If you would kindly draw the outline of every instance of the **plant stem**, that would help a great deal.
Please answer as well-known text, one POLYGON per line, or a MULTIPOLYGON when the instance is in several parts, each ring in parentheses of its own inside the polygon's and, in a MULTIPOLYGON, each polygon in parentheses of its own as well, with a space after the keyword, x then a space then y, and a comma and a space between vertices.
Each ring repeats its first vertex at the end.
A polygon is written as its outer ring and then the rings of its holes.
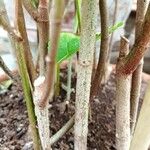
MULTIPOLYGON (((133 71, 132 79, 131 96, 131 101, 130 99, 131 103, 131 135, 133 134, 136 122, 137 116, 138 106, 140 93, 141 85, 142 74, 143 66, 143 58, 141 61, 134 72, 133 71)), ((140 35, 142 30, 142 26, 146 10, 148 2, 148 0, 142 1, 144 0, 138 0, 137 3, 136 20, 136 26, 135 31, 136 29, 135 35, 135 39, 137 39, 140 35)))
POLYGON ((39 0, 38 13, 39 17, 37 22, 39 38, 39 48, 38 46, 39 52, 39 59, 40 75, 34 82, 34 89, 35 87, 34 94, 34 98, 33 96, 35 108, 35 113, 37 118, 39 134, 40 136, 42 148, 44 150, 49 150, 51 149, 49 141, 50 133, 49 128, 49 124, 48 105, 48 100, 43 109, 40 108, 38 104, 41 99, 43 93, 41 91, 43 90, 41 86, 43 83, 45 79, 44 75, 45 75, 46 66, 45 62, 45 58, 47 54, 48 48, 47 50, 48 45, 49 35, 49 9, 48 11, 49 4, 47 0, 39 0))
POLYGON ((75 118, 74 114, 65 125, 60 129, 51 137, 50 137, 49 141, 50 145, 52 145, 57 142, 60 138, 62 138, 65 133, 66 133, 73 127, 74 123, 74 116, 75 118))
POLYGON ((9 32, 7 32, 9 38, 12 48, 12 52, 14 55, 15 57, 15 52, 16 50, 15 45, 15 41, 16 39, 19 40, 19 36, 16 35, 16 34, 11 27, 10 23, 6 10, 4 2, 4 0, 0 0, 0 26, 2 23, 2 25, 5 30, 9 30, 9 32), (1 14, 2 12, 2 16, 1 14))
POLYGON ((143 62, 143 58, 141 61, 134 72, 133 72, 132 76, 131 89, 131 97, 130 95, 131 99, 130 97, 131 111, 130 113, 131 117, 131 135, 132 137, 135 128, 137 117, 138 108, 139 102, 140 93, 141 85, 142 78, 143 62))
POLYGON ((143 57, 147 49, 146 48, 148 45, 150 41, 150 1, 148 7, 144 20, 143 27, 141 35, 136 39, 135 43, 132 48, 128 55, 122 60, 122 64, 120 64, 119 69, 121 71, 117 72, 125 75, 125 74, 127 75, 132 74, 132 73, 136 68, 138 65, 140 61, 143 57))
POLYGON ((76 14, 75 18, 76 16, 76 21, 77 23, 75 25, 75 31, 77 35, 79 33, 80 35, 81 29, 81 6, 82 0, 75 0, 75 6, 76 14))
POLYGON ((7 31, 9 36, 11 39, 9 40, 13 41, 14 44, 16 42, 14 41, 18 41, 22 40, 22 38, 14 32, 13 28, 12 28, 8 19, 8 17, 5 7, 4 0, 0 0, 0 24, 4 29, 5 30, 7 31))
POLYGON ((23 4, 25 8, 31 16, 35 21, 38 21, 39 15, 37 9, 34 7, 33 6, 30 0, 23 0, 23 4))
POLYGON ((150 112, 150 82, 149 82, 143 102, 139 116, 136 127, 135 126, 135 130, 131 143, 130 150, 148 150, 149 146, 150 142, 149 144, 150 138, 150 118, 149 120, 150 112))
MULTIPOLYGON (((19 42, 15 42, 16 46, 17 52, 16 50, 17 61, 19 66, 19 70, 22 82, 23 89, 25 96, 26 103, 28 114, 30 124, 31 128, 32 136, 34 145, 34 149, 36 150, 40 150, 40 141, 38 131, 36 127, 36 117, 35 117, 33 101, 32 96, 31 85, 26 62, 27 61, 25 57, 25 52, 24 52, 26 49, 24 40, 19 42)), ((23 21, 23 17, 22 2, 21 0, 17 0, 15 1, 16 7, 16 17, 17 31, 24 37, 22 38, 27 38, 27 36, 23 34, 27 34, 25 33, 27 32, 23 31, 25 29, 24 23, 21 27, 20 23, 23 23, 20 21, 23 21)))
POLYGON ((97 1, 95 0, 82 0, 81 11, 82 16, 81 21, 82 19, 81 28, 81 37, 79 55, 79 63, 78 67, 76 91, 75 111, 75 124, 74 128, 75 138, 74 144, 75 146, 74 150, 83 150, 87 149, 87 143, 88 123, 88 117, 90 90, 91 79, 93 62, 94 47, 95 43, 96 18, 96 9, 97 1))
POLYGON ((38 128, 39 133, 41 141, 42 149, 44 150, 48 150, 52 149, 50 147, 49 136, 50 138, 49 123, 48 106, 48 102, 46 105, 43 109, 42 108, 41 110, 38 104, 39 101, 41 97, 42 93, 41 90, 42 92, 42 87, 40 86, 44 81, 45 77, 44 76, 40 76, 35 80, 34 85, 34 90, 35 88, 33 96, 35 108, 35 113, 37 118, 38 128))
POLYGON ((48 0, 39 0, 39 4, 38 9, 39 17, 37 25, 38 26, 39 40, 39 45, 38 49, 39 53, 39 62, 40 74, 41 76, 45 74, 46 65, 45 58, 47 54, 48 50, 48 46, 49 34, 49 11, 48 7, 49 5, 47 1, 48 0))
POLYGON ((67 100, 69 103, 70 100, 71 92, 72 88, 71 90, 71 84, 72 70, 72 58, 73 57, 69 58, 68 66, 67 75, 67 100))
MULTIPOLYGON (((114 11, 113 22, 113 26, 117 20, 119 9, 119 0, 115 0, 115 6, 114 11)), ((109 49, 108 54, 109 54, 107 60, 107 64, 109 64, 110 60, 110 55, 111 57, 110 53, 111 55, 113 41, 114 35, 114 33, 112 33, 110 39, 109 45, 109 49)))
POLYGON ((52 91, 54 83, 55 71, 56 57, 58 45, 60 33, 61 27, 61 22, 63 14, 64 8, 64 1, 60 0, 54 0, 52 5, 51 20, 50 39, 51 44, 50 45, 50 51, 46 59, 47 63, 47 68, 46 77, 44 82, 43 93, 40 101, 39 102, 39 106, 42 108, 44 108, 46 105, 49 97, 52 91))
POLYGON ((34 80, 36 76, 36 72, 32 58, 32 54, 31 53, 28 39, 26 31, 24 16, 22 5, 22 0, 16 0, 15 10, 16 12, 16 24, 20 34, 23 39, 22 44, 23 44, 24 54, 25 60, 27 67, 27 68, 29 75, 30 81, 31 79, 31 84, 33 85, 34 80))
POLYGON ((24 55, 24 51, 22 42, 16 42, 16 47, 17 51, 16 52, 17 60, 19 68, 19 70, 22 82, 23 89, 25 97, 27 110, 28 114, 29 121, 31 129, 31 131, 33 142, 34 150, 40 150, 40 140, 38 132, 36 125, 36 119, 34 111, 34 107, 31 91, 29 75, 28 74, 25 60, 24 55))
POLYGON ((59 96, 60 90, 60 64, 56 64, 56 73, 55 77, 56 75, 55 88, 55 96, 59 96))
POLYGON ((92 82, 91 93, 91 97, 92 97, 97 94, 97 92, 101 84, 102 79, 105 75, 106 69, 106 65, 108 54, 109 37, 108 24, 108 16, 107 5, 107 1, 105 0, 99 0, 99 7, 101 19, 101 43, 99 57, 98 65, 96 71, 94 78, 92 82))
POLYGON ((118 68, 118 67, 122 60, 127 54, 129 51, 129 43, 126 39, 122 37, 121 39, 120 50, 119 58, 117 63, 116 70, 116 149, 119 150, 127 150, 129 149, 130 141, 130 89, 131 79, 131 75, 119 75, 118 68))
POLYGON ((53 135, 50 139, 50 143, 51 145, 58 141, 63 135, 73 127, 74 123, 74 116, 72 117, 71 118, 61 129, 56 132, 57 133, 53 135))
MULTIPOLYGON (((4 74, 6 73, 0 75, 0 83, 4 81, 9 80, 9 77, 6 75, 4 74)), ((16 69, 12 70, 11 71, 14 76, 18 74, 18 70, 16 69)))
POLYGON ((0 66, 3 70, 8 76, 10 79, 14 79, 15 78, 11 71, 7 66, 3 60, 1 56, 0 57, 0 66))
POLYGON ((73 0, 68 0, 65 5, 65 8, 63 18, 66 18, 68 14, 66 13, 68 13, 68 9, 72 6, 73 0))
MULTIPOLYGON (((46 67, 45 58, 47 54, 48 48, 47 50, 48 45, 49 35, 49 9, 48 11, 49 4, 47 0, 39 0, 38 12, 37 26, 38 27, 39 43, 38 49, 39 53, 39 61, 40 75, 34 82, 34 97, 33 97, 35 108, 35 113, 37 118, 38 128, 39 133, 41 141, 42 149, 45 150, 49 150, 51 149, 49 141, 50 133, 49 128, 49 124, 48 107, 48 102, 45 107, 46 108, 41 109, 38 104, 42 95, 42 90, 41 85, 44 81, 45 77, 44 78, 46 67)), ((31 13, 33 13, 32 10, 31 13)), ((30 11, 29 9, 28 11, 30 11)))

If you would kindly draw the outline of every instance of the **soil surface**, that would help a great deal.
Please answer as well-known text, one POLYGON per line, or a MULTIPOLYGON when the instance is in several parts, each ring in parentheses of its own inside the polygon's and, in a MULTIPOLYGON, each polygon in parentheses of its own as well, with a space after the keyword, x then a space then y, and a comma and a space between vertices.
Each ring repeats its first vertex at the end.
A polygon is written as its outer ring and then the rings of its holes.
MULTIPOLYGON (((0 95, 0 150, 33 150, 30 146, 31 137, 30 139, 30 132, 28 128, 28 121, 26 108, 22 90, 19 78, 18 81, 13 84, 6 93, 0 95)), ((115 75, 114 70, 111 74, 109 79, 105 85, 103 85, 99 91, 98 95, 91 103, 91 117, 89 120, 88 146, 88 150, 115 150, 115 75)), ((50 124, 51 128, 51 133, 52 135, 65 124, 74 113, 74 107, 75 93, 72 93, 70 103, 66 106, 65 100, 66 96, 66 92, 61 88, 61 96, 57 97, 50 105, 50 114, 49 114, 51 122, 50 124)), ((53 145, 53 150, 73 150, 73 144, 74 138, 72 133, 74 129, 71 129, 68 133, 63 136, 58 142, 53 145)), ((140 100, 142 100, 147 83, 143 81, 142 85, 141 96, 140 100)), ((66 72, 61 74, 63 82, 66 82, 66 72)), ((73 75, 72 85, 75 85, 76 79, 76 75, 73 75)))

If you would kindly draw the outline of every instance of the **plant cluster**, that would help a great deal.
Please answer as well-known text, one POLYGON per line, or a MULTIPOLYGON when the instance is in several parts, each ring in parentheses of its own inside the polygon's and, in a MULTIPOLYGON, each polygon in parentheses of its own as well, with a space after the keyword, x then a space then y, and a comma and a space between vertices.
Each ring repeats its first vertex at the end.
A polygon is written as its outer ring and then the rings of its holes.
MULTIPOLYGON (((97 0, 74 0, 75 10, 75 16, 74 33, 65 32, 61 31, 61 24, 67 10, 65 8, 69 7, 72 2, 71 0, 66 2, 62 0, 15 0, 15 29, 10 24, 5 7, 4 0, 0 0, 0 24, 8 33, 8 35, 14 48, 18 66, 18 70, 21 78, 24 95, 26 102, 34 149, 37 150, 50 150, 52 144, 56 142, 74 125, 74 150, 87 150, 88 121, 90 101, 96 96, 103 78, 105 78, 109 62, 109 58, 110 52, 109 48, 110 34, 124 24, 122 23, 118 23, 109 28, 108 24, 109 17, 108 15, 107 0, 99 0, 99 9, 101 24, 101 33, 96 33, 97 11, 97 0), (75 113, 69 121, 54 135, 50 136, 50 129, 49 131, 50 121, 48 116, 49 112, 49 101, 52 101, 54 96, 58 96, 60 87, 60 65, 64 60, 68 60, 68 73, 67 86, 63 85, 67 92, 67 103, 70 99, 71 87, 72 61, 73 55, 77 55, 77 79, 76 90, 75 113), (32 55, 27 34, 24 16, 24 12, 23 7, 27 10, 36 23, 38 32, 38 58, 36 65, 32 55), (100 53, 98 62, 94 67, 94 56, 96 40, 101 40, 100 53)), ((146 131, 142 134, 141 132, 144 126, 147 126, 149 122, 144 119, 150 112, 146 107, 149 106, 149 93, 146 94, 138 121, 137 123, 137 114, 138 104, 141 82, 142 67, 143 65, 142 60, 150 40, 150 3, 147 1, 137 0, 136 37, 135 43, 129 52, 129 42, 125 37, 121 37, 120 46, 120 52, 116 68, 116 137, 116 146, 117 150, 137 150, 136 144, 138 143, 139 150, 148 148, 150 137, 146 134, 150 131, 150 127, 146 127, 146 131), (139 133, 145 139, 138 139, 139 133), (131 129, 130 126, 130 117, 131 119, 131 129)), ((15 78, 0 56, 0 66, 11 79, 15 81, 15 78)), ((116 1, 116 6, 120 2, 116 1)))

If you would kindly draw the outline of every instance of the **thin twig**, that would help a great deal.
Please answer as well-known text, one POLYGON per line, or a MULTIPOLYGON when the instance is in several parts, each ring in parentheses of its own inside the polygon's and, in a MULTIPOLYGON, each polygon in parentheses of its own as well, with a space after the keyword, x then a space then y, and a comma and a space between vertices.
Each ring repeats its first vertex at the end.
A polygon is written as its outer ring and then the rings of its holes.
POLYGON ((48 52, 48 48, 46 47, 48 47, 49 33, 49 12, 48 8, 49 4, 47 1, 48 0, 40 0, 39 2, 38 11, 39 15, 39 19, 37 23, 38 28, 39 40, 39 45, 38 49, 39 53, 39 62, 40 74, 41 76, 45 74, 46 65, 45 58, 48 52))
POLYGON ((52 134, 52 138, 51 136, 49 140, 50 141, 50 145, 52 145, 57 142, 60 138, 62 138, 64 134, 65 134, 73 127, 74 123, 74 116, 72 116, 66 124, 53 135, 52 134))
POLYGON ((55 68, 56 58, 57 50, 59 39, 61 27, 61 21, 63 16, 64 8, 64 1, 60 0, 54 0, 52 6, 51 17, 50 24, 51 22, 50 35, 50 43, 51 41, 50 47, 50 51, 46 59, 47 63, 47 69, 46 76, 43 89, 43 94, 41 100, 39 102, 39 106, 42 108, 44 108, 46 105, 49 98, 49 96, 53 93, 51 93, 53 88, 54 82, 55 72, 55 68))
MULTIPOLYGON (((143 64, 143 60, 144 62, 143 58, 141 61, 134 72, 133 71, 132 79, 131 96, 131 101, 130 99, 131 103, 131 135, 133 134, 136 122, 137 116, 138 106, 140 93, 141 85, 142 76, 143 64)), ((142 31, 142 26, 146 10, 148 2, 148 0, 142 1, 144 0, 138 0, 137 3, 136 20, 135 37, 136 40, 140 35, 142 31)))
POLYGON ((16 32, 15 34, 15 32, 11 26, 8 19, 7 13, 5 8, 4 1, 2 0, 0 0, 0 24, 3 28, 3 29, 7 31, 9 35, 12 39, 17 41, 21 41, 22 39, 19 35, 18 36, 16 32))
POLYGON ((73 0, 69 0, 68 2, 67 0, 67 4, 66 2, 64 13, 63 18, 66 18, 67 17, 68 9, 72 6, 73 0))
POLYGON ((92 96, 96 95, 99 87, 100 87, 102 79, 105 75, 106 70, 106 66, 108 54, 109 46, 108 48, 109 42, 109 34, 108 27, 109 29, 108 24, 108 16, 107 1, 105 0, 99 0, 99 6, 101 21, 101 43, 99 57, 98 65, 96 71, 94 78, 92 82, 91 92, 91 96, 92 96))
POLYGON ((0 20, 2 20, 0 22, 2 22, 3 26, 7 32, 12 48, 12 51, 15 56, 16 47, 15 46, 15 42, 18 41, 22 40, 20 36, 19 38, 19 35, 17 35, 11 26, 10 23, 7 12, 6 13, 5 3, 4 5, 4 0, 0 0, 0 11, 3 11, 4 12, 2 16, 0 16, 0 20))
POLYGON ((77 33, 75 34, 80 34, 81 30, 81 2, 83 1, 79 0, 75 0, 75 4, 76 16, 75 15, 77 22, 77 26, 75 30, 77 30, 75 32, 77 33))
POLYGON ((120 70, 119 73, 122 74, 126 74, 126 75, 130 74, 135 70, 138 65, 140 61, 143 57, 147 49, 146 48, 148 45, 150 41, 150 1, 149 4, 144 20, 142 32, 140 36, 136 39, 135 43, 132 48, 128 55, 123 59, 122 64, 120 64, 119 69, 120 70))
MULTIPOLYGON (((10 76, 9 78, 5 73, 3 74, 1 74, 0 77, 0 83, 4 81, 9 80, 10 76)), ((14 69, 10 71, 12 72, 12 75, 13 73, 16 77, 18 74, 18 69, 14 69)))
MULTIPOLYGON (((114 12, 113 21, 113 25, 114 25, 117 19, 119 8, 119 0, 115 0, 115 5, 114 12)), ((108 54, 109 54, 107 58, 107 64, 108 64, 110 60, 110 55, 111 57, 110 53, 111 55, 113 41, 114 33, 112 33, 110 39, 109 45, 109 49, 108 54)))
POLYGON ((72 58, 69 58, 68 66, 67 70, 68 68, 67 73, 67 100, 69 103, 70 100, 72 88, 71 90, 71 84, 72 70, 72 59, 74 58, 70 57, 72 58))
MULTIPOLYGON (((14 50, 14 55, 16 50, 15 43, 16 42, 22 41, 22 38, 14 32, 13 28, 11 27, 10 23, 6 10, 5 5, 3 0, 0 0, 0 25, 2 25, 5 30, 6 30, 12 46, 13 49, 14 47, 15 52, 14 50)), ((1 56, 0 57, 0 65, 8 76, 10 77, 8 78, 15 79, 14 75, 13 74, 6 65, 3 60, 1 56)))
POLYGON ((22 44, 23 42, 24 55, 28 71, 32 86, 34 81, 34 80, 36 76, 36 72, 35 67, 33 61, 32 55, 30 49, 29 43, 26 31, 24 16, 22 5, 22 0, 17 1, 19 2, 16 1, 16 8, 15 6, 16 14, 16 24, 20 34, 23 39, 23 40, 22 44))
POLYGON ((33 8, 33 5, 32 5, 30 0, 23 0, 23 4, 25 8, 31 16, 35 21, 38 21, 39 15, 37 10, 34 6, 33 8))
POLYGON ((7 66, 3 60, 1 56, 0 57, 0 66, 3 70, 9 77, 9 78, 14 79, 14 76, 11 71, 7 66))
POLYGON ((74 123, 74 116, 72 116, 70 120, 59 130, 56 132, 57 133, 53 135, 50 139, 50 145, 54 144, 56 142, 67 132, 73 127, 74 123))

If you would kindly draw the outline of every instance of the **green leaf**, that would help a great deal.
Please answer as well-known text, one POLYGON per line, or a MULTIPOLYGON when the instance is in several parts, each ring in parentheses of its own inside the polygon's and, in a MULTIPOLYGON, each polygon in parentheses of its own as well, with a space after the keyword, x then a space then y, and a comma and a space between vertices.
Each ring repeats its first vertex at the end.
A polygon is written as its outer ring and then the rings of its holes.
MULTIPOLYGON (((78 51, 80 46, 80 37, 72 33, 62 32, 60 35, 58 47, 56 61, 58 62, 56 63, 61 63, 62 61, 67 59, 78 51)), ((124 24, 121 22, 120 22, 116 24, 115 25, 108 29, 109 30, 109 34, 110 34, 116 30, 124 24)), ((101 33, 97 33, 99 34, 96 34, 96 40, 100 40, 101 36, 101 33)), ((50 41, 48 44, 48 50, 50 50, 50 41)))
MULTIPOLYGON (((117 23, 108 29, 109 34, 111 34, 119 28, 123 26, 125 24, 122 22, 118 22, 120 23, 117 23)), ((102 39, 101 38, 101 33, 96 33, 96 40, 102 39)))
MULTIPOLYGON (((64 32, 60 34, 59 44, 58 47, 56 61, 57 59, 57 63, 59 63, 66 59, 68 59, 68 58, 79 50, 80 42, 80 37, 75 35, 76 34, 64 32)), ((50 43, 49 41, 48 49, 50 49, 50 43)))

